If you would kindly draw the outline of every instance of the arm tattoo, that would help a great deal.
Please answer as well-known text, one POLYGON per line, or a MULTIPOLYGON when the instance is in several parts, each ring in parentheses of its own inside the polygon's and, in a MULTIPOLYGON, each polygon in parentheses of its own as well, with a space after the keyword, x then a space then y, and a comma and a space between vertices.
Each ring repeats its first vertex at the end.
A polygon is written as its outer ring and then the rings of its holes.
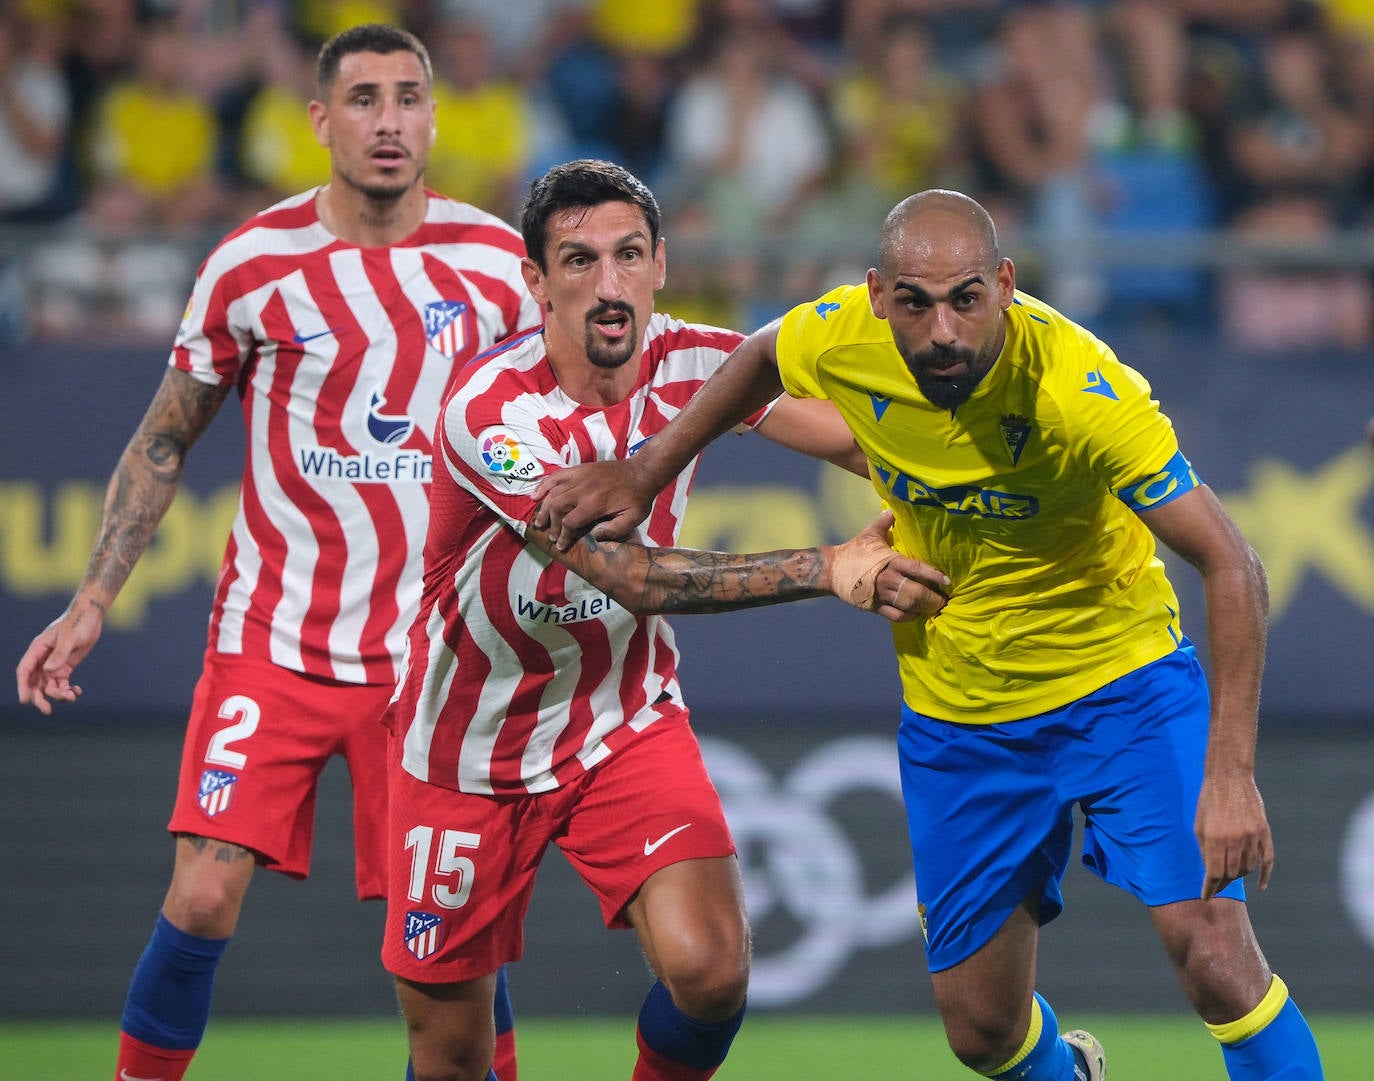
POLYGON ((637 611, 641 613, 710 613, 757 607, 830 594, 825 582, 826 562, 818 549, 783 550, 746 555, 676 548, 646 548, 633 544, 599 544, 588 536, 585 541, 613 579, 639 578, 637 611))
POLYGON ((118 464, 107 488, 102 521, 85 579, 112 597, 126 580, 174 498, 188 449, 205 429, 228 393, 229 387, 204 384, 185 373, 169 371, 118 464))

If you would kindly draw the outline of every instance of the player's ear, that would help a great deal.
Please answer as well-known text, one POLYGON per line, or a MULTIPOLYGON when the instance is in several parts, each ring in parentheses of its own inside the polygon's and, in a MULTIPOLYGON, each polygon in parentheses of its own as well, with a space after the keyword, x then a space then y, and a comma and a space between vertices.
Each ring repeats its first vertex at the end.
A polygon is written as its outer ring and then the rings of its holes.
POLYGON ((548 303, 547 292, 544 287, 544 274, 536 262, 531 258, 527 256, 521 259, 521 273, 528 290, 537 303, 545 307, 548 303))
POLYGON ((655 291, 662 289, 666 281, 666 239, 660 236, 655 247, 654 260, 656 269, 655 278, 655 291))
POLYGON ((871 310, 877 319, 886 319, 885 304, 883 292, 883 282, 880 272, 875 268, 870 268, 867 272, 866 280, 871 310))
POLYGON ((318 143, 325 148, 329 148, 328 120, 328 111, 326 105, 318 100, 311 100, 308 107, 308 115, 318 143))
POLYGON ((1014 263, 1008 258, 1003 258, 997 269, 997 281, 1000 307, 1005 311, 1014 303, 1014 295, 1016 287, 1014 263))

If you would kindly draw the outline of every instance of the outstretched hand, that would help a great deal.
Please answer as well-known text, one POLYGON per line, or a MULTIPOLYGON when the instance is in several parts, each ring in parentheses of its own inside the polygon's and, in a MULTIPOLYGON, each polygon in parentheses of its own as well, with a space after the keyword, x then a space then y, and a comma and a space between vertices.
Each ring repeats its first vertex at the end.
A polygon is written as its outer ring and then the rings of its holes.
POLYGON ((33 704, 43 715, 52 715, 51 700, 73 702, 81 695, 81 688, 69 681, 73 670, 87 656, 98 640, 103 626, 103 616, 98 607, 88 603, 77 608, 75 604, 34 638, 16 668, 18 697, 21 704, 33 704))
POLYGON ((631 459, 621 461, 599 461, 554 471, 541 479, 533 495, 538 505, 531 522, 535 527, 546 531, 558 551, 567 551, 578 538, 590 529, 592 536, 600 540, 624 540, 649 515, 657 490, 631 459))
POLYGON ((885 510, 873 522, 853 538, 833 549, 831 567, 832 589, 837 596, 862 610, 873 611, 894 622, 909 621, 938 612, 947 602, 948 576, 922 561, 900 554, 890 547, 890 532, 894 518, 891 510, 885 510))

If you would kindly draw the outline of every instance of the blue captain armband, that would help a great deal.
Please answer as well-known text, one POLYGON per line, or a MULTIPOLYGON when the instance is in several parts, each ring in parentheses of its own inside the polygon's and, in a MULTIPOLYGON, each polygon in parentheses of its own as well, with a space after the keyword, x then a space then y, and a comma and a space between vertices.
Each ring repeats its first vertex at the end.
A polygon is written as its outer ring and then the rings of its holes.
POLYGON ((1138 513, 1161 506, 1189 491, 1201 486, 1201 481, 1180 450, 1157 473, 1116 490, 1116 496, 1132 510, 1138 513))

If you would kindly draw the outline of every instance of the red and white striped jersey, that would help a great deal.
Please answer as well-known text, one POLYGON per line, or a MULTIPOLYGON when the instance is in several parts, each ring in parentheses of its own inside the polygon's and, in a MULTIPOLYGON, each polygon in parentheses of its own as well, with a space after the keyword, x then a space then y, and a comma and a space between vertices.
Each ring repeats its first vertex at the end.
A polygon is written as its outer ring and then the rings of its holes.
MULTIPOLYGON (((522 538, 536 506, 530 496, 544 472, 593 460, 625 459, 664 427, 743 339, 735 332, 686 324, 654 313, 646 329, 637 390, 612 407, 583 406, 560 391, 538 333, 514 341, 464 369, 454 382, 441 415, 420 612, 410 633, 408 660, 386 721, 403 739, 403 768, 423 781, 476 794, 552 791, 592 767, 661 716, 684 711, 676 671, 678 656, 670 627, 660 616, 637 617, 522 538)), ((696 465, 696 459, 661 493, 637 535, 642 544, 675 545, 696 465)))
POLYGON ((238 386, 248 440, 239 504, 218 583, 209 628, 209 647, 226 654, 248 653, 297 671, 359 684, 394 682, 417 605, 432 466, 432 440, 441 399, 454 371, 502 338, 539 324, 542 318, 520 275, 523 242, 500 218, 430 192, 424 224, 395 246, 365 248, 339 241, 321 224, 312 191, 289 198, 246 222, 211 252, 199 272, 169 363, 208 383, 238 386))

